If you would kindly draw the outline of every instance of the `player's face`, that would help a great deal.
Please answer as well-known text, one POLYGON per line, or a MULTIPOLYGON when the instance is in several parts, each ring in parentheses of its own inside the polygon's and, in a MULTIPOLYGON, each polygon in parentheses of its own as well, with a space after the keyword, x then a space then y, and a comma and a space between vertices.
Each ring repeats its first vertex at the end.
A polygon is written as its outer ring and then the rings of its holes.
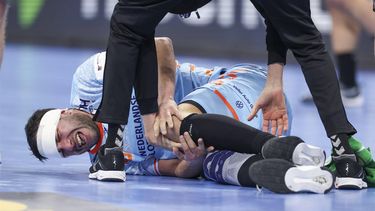
POLYGON ((88 113, 74 109, 62 111, 61 117, 59 122, 57 126, 56 136, 56 140, 58 151, 65 157, 81 154, 87 151, 98 142, 99 137, 100 137, 98 128, 96 124, 88 113))

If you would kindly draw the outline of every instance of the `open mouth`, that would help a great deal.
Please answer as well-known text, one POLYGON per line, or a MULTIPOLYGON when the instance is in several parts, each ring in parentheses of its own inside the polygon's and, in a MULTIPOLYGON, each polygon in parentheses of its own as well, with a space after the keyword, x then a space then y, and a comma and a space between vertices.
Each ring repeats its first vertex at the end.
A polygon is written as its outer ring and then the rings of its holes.
POLYGON ((77 148, 80 149, 85 145, 86 145, 86 140, 85 136, 81 133, 78 132, 76 135, 76 140, 77 148))

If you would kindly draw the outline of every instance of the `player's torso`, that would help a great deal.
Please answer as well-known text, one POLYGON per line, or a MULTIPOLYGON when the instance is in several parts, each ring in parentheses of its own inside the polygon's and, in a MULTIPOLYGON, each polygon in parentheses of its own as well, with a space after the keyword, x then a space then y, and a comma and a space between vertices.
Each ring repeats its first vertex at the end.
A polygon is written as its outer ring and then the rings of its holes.
POLYGON ((244 123, 256 128, 261 128, 262 115, 260 111, 252 121, 247 121, 247 118, 251 111, 264 86, 266 75, 263 69, 257 66, 249 64, 241 64, 228 69, 224 68, 214 69, 208 83, 198 88, 184 98, 182 101, 192 100, 202 106, 206 113, 212 113, 224 115, 234 118, 244 123))

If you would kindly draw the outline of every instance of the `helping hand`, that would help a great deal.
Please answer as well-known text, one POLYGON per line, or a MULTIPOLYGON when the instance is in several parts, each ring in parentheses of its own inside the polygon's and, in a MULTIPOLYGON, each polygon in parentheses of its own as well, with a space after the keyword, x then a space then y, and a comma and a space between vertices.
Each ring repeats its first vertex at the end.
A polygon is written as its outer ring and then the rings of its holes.
POLYGON ((262 130, 265 132, 269 132, 269 128, 271 127, 270 133, 276 136, 276 130, 278 136, 281 136, 284 131, 285 133, 288 129, 288 117, 285 99, 282 88, 269 86, 266 86, 255 104, 249 117, 248 118, 249 121, 254 118, 259 109, 262 109, 263 117, 263 125, 262 130))
POLYGON ((163 102, 159 105, 159 112, 155 120, 154 127, 154 136, 158 138, 159 134, 166 135, 167 133, 167 127, 171 129, 172 128, 174 127, 172 117, 173 115, 177 117, 178 119, 182 120, 182 118, 177 106, 176 102, 172 99, 168 99, 167 101, 163 102))
POLYGON ((181 147, 173 147, 173 151, 177 157, 181 160, 184 160, 190 162, 200 159, 204 158, 208 151, 209 152, 214 150, 215 149, 211 146, 207 148, 206 148, 204 144, 203 139, 199 138, 198 141, 198 147, 196 144, 192 139, 187 131, 183 135, 181 135, 179 139, 181 144, 181 147))
POLYGON ((154 131, 154 127, 156 117, 156 113, 151 113, 153 114, 142 115, 143 119, 145 134, 147 141, 151 144, 157 146, 159 146, 172 151, 173 147, 179 147, 182 145, 179 143, 177 143, 170 140, 164 136, 155 136, 154 131))

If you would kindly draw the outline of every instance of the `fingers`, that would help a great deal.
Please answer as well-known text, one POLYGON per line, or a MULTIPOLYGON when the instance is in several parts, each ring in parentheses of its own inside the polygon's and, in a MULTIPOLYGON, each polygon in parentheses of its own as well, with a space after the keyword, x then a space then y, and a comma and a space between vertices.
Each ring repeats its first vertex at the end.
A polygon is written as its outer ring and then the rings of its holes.
POLYGON ((166 124, 167 124, 169 128, 173 128, 174 124, 173 126, 173 121, 172 116, 168 111, 168 114, 166 124))
POLYGON ((212 146, 209 146, 206 150, 208 151, 206 152, 211 152, 215 150, 216 149, 212 146))
POLYGON ((198 148, 203 151, 205 150, 205 146, 203 140, 204 139, 199 138, 198 141, 198 148))
POLYGON ((283 125, 284 123, 282 118, 278 118, 280 119, 277 119, 277 136, 281 136, 284 130, 282 129, 284 129, 284 125, 283 125))
POLYGON ((158 137, 160 133, 160 129, 158 128, 160 128, 159 124, 160 120, 159 117, 156 117, 155 120, 153 127, 154 132, 154 136, 157 137, 158 137))
POLYGON ((276 135, 277 123, 277 121, 275 120, 271 120, 271 133, 272 135, 276 135))
POLYGON ((269 120, 263 119, 262 130, 264 132, 268 132, 269 130, 269 120))
POLYGON ((184 154, 180 151, 178 147, 173 147, 172 150, 174 154, 175 154, 178 159, 183 160, 184 158, 184 154))
MULTIPOLYGON (((186 142, 189 148, 192 149, 196 148, 197 146, 193 140, 188 132, 184 132, 183 136, 184 136, 186 142)), ((198 140, 198 143, 200 139, 202 143, 203 141, 200 137, 198 140)))
POLYGON ((188 153, 192 153, 186 141, 185 136, 185 132, 184 135, 180 135, 179 139, 181 144, 181 147, 185 154, 188 153))
POLYGON ((289 125, 288 116, 286 113, 283 117, 284 126, 283 131, 286 133, 288 131, 289 125))
POLYGON ((255 104, 255 105, 252 110, 252 111, 248 117, 248 121, 250 121, 254 118, 256 114, 259 110, 260 108, 259 104, 255 104))
POLYGON ((167 124, 166 126, 167 122, 165 119, 161 119, 159 124, 160 128, 160 132, 162 135, 166 135, 167 133, 167 124))
POLYGON ((180 111, 176 108, 174 112, 171 114, 175 116, 181 121, 183 120, 183 117, 180 111))
POLYGON ((166 149, 173 151, 173 147, 181 148, 181 146, 182 148, 181 143, 177 143, 172 141, 166 137, 165 136, 161 136, 161 140, 159 146, 160 146, 166 149))

